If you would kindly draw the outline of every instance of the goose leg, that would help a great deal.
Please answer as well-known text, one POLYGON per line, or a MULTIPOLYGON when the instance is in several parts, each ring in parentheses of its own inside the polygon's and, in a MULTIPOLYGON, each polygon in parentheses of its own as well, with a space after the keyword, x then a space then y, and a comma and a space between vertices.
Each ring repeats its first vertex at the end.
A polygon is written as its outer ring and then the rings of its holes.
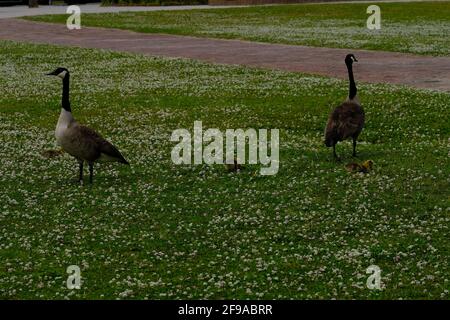
POLYGON ((93 181, 93 163, 91 162, 89 162, 89 171, 90 175, 89 177, 89 181, 92 185, 93 181))
POLYGON ((79 160, 79 178, 78 182, 82 183, 83 181, 83 161, 79 160))
POLYGON ((356 146, 357 142, 355 137, 353 137, 353 152, 352 156, 355 157, 356 157, 356 146))
POLYGON ((336 161, 340 161, 340 158, 337 156, 335 147, 336 145, 337 144, 333 144, 333 154, 334 158, 336 161))

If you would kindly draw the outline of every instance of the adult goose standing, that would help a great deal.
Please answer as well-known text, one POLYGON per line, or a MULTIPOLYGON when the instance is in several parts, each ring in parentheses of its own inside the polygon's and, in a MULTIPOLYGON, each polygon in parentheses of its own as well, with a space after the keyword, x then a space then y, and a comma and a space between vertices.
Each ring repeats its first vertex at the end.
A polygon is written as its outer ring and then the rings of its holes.
POLYGON ((116 147, 93 130, 77 123, 72 115, 69 97, 69 92, 70 72, 65 68, 58 68, 47 75, 57 76, 61 78, 63 83, 62 98, 62 107, 55 133, 57 143, 61 146, 63 150, 77 159, 79 163, 79 182, 83 183, 83 166, 86 161, 88 163, 90 175, 89 180, 91 184, 93 180, 93 166, 94 162, 119 162, 127 165, 129 164, 116 147))
POLYGON ((349 94, 347 99, 339 106, 335 108, 329 116, 325 131, 325 145, 328 147, 333 147, 333 155, 335 159, 339 159, 336 153, 335 147, 338 142, 351 138, 353 141, 353 156, 356 157, 356 145, 357 139, 363 128, 365 120, 365 114, 363 109, 360 104, 357 94, 357 88, 354 79, 352 66, 353 62, 357 62, 357 60, 353 54, 348 54, 344 60, 348 70, 349 82, 349 94))

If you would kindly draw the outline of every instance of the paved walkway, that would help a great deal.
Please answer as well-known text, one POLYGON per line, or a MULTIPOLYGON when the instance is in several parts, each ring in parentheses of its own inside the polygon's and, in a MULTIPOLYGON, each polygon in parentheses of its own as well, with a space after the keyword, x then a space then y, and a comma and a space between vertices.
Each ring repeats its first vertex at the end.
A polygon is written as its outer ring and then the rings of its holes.
MULTIPOLYGON (((105 13, 126 12, 149 11, 160 11, 181 10, 204 9, 238 7, 236 6, 220 6, 198 5, 172 6, 108 6, 104 7, 97 3, 95 4, 77 4, 80 8, 82 13, 105 13)), ((32 16, 52 14, 66 14, 67 5, 42 5, 37 8, 30 8, 27 6, 21 5, 19 6, 0 7, 0 19, 7 18, 11 18, 27 16, 32 16)))
MULTIPOLYGON (((212 9, 238 7, 246 7, 246 5, 228 5, 224 6, 220 5, 198 5, 152 6, 102 6, 97 3, 93 3, 89 4, 77 4, 80 8, 82 13, 103 13, 126 12, 151 11, 189 10, 196 9, 212 9)), ((7 18, 14 18, 26 16, 32 16, 52 14, 66 14, 67 5, 41 5, 37 8, 30 8, 24 5, 16 5, 14 6, 0 7, 0 19, 7 18)), ((327 4, 331 1, 336 4, 341 3, 352 3, 356 2, 363 3, 398 2, 412 2, 435 1, 449 1, 447 0, 356 0, 344 1, 322 0, 311 0, 311 3, 303 3, 306 4, 327 4), (317 1, 328 1, 326 2, 315 2, 317 1)), ((266 4, 264 6, 278 5, 276 4, 266 4)), ((310 0, 303 0, 306 2, 310 0)))
POLYGON ((247 65, 249 66, 317 74, 345 79, 347 77, 343 58, 350 51, 354 53, 360 62, 355 65, 355 73, 358 81, 377 83, 382 82, 400 84, 421 88, 427 88, 446 91, 450 91, 450 57, 429 57, 387 52, 359 50, 320 48, 290 45, 267 44, 235 40, 225 40, 154 34, 145 34, 122 30, 84 27, 80 30, 68 30, 65 25, 35 22, 13 19, 0 19, 0 39, 4 39, 37 43, 44 43, 91 48, 107 49, 161 56, 191 58, 214 63, 247 65))

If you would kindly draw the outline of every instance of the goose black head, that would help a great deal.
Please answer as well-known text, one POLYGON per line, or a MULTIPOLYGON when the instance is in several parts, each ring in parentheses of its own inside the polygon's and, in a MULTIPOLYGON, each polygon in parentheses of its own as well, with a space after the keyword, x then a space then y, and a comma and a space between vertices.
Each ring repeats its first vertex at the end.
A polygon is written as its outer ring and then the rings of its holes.
POLYGON ((51 75, 61 77, 59 78, 64 79, 69 73, 68 69, 61 67, 59 67, 52 72, 45 74, 47 75, 51 75))
POLYGON ((345 57, 345 61, 346 65, 352 65, 354 61, 355 62, 359 62, 358 61, 354 55, 352 54, 347 54, 346 59, 345 57))

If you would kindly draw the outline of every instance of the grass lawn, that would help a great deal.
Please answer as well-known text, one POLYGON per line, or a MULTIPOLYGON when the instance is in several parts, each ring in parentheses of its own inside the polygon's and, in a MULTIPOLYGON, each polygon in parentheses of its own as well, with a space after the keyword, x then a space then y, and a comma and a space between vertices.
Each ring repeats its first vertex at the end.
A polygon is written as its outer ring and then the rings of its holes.
POLYGON ((449 175, 450 94, 392 86, 359 84, 360 96, 366 111, 367 125, 360 137, 359 160, 372 159, 376 165, 370 174, 350 174, 343 167, 351 160, 351 143, 339 143, 338 152, 343 158, 343 163, 334 163, 330 149, 323 145, 323 130, 329 111, 346 97, 347 83, 339 80, 293 73, 206 64, 189 60, 156 58, 123 53, 42 45, 20 44, 2 41, 0 48, 0 201, 0 299, 31 298, 151 298, 162 299, 185 298, 369 298, 427 298, 448 299, 449 277, 449 175), (249 166, 239 173, 229 173, 220 165, 176 166, 171 161, 171 131, 178 128, 192 129, 194 120, 202 120, 204 128, 280 128, 280 170, 276 176, 259 176, 259 165, 249 166), (117 145, 131 163, 131 168, 115 164, 97 165, 94 184, 81 186, 75 182, 78 168, 76 161, 67 155, 46 160, 40 154, 43 150, 55 148, 54 130, 60 110, 61 80, 43 75, 61 65, 72 71, 71 98, 74 115, 81 122, 92 126, 117 145), (383 291, 366 289, 366 268, 374 263, 382 269, 383 291), (83 282, 81 290, 70 291, 65 287, 68 265, 80 265, 83 282))
MULTIPOLYGON (((450 1, 442 2, 378 3, 381 9, 381 30, 367 30, 366 21, 369 16, 366 11, 368 3, 341 4, 321 4, 262 6, 239 8, 177 11, 143 12, 98 14, 82 14, 81 25, 125 29, 149 33, 162 33, 220 38, 232 38, 275 43, 299 44, 312 46, 380 50, 412 53, 425 55, 448 56, 450 52, 450 1)), ((25 18, 37 21, 66 23, 67 15, 51 15, 25 18)))

